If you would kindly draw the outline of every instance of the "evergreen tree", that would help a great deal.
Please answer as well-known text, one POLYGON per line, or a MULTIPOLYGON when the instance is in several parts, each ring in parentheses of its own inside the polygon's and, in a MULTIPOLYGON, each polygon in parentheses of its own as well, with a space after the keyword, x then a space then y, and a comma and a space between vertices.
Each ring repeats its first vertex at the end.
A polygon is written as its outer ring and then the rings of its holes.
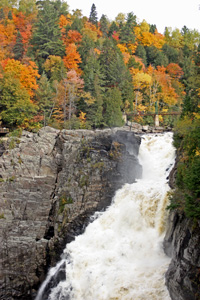
POLYGON ((125 24, 122 24, 122 26, 120 32, 120 38, 121 42, 126 44, 130 43, 134 43, 135 41, 134 27, 135 27, 137 23, 136 22, 136 17, 132 12, 127 14, 127 20, 125 24))
POLYGON ((142 58, 143 62, 145 65, 146 67, 147 63, 147 59, 145 47, 143 45, 139 44, 136 49, 135 55, 141 58, 142 58))
POLYGON ((75 20, 74 18, 72 25, 71 23, 71 28, 69 29, 74 30, 75 30, 79 32, 80 34, 81 32, 81 31, 84 25, 83 24, 83 20, 77 17, 75 17, 75 20))
POLYGON ((39 107, 39 112, 43 117, 43 125, 45 126, 48 124, 52 108, 53 108, 53 90, 47 77, 45 73, 43 73, 40 78, 39 83, 39 87, 36 92, 36 97, 37 103, 39 107))
POLYGON ((179 51, 176 49, 172 47, 166 43, 165 43, 162 48, 163 53, 167 56, 169 63, 178 63, 179 61, 179 51))
POLYGON ((119 28, 116 23, 116 22, 113 21, 111 24, 108 32, 108 36, 110 37, 114 34, 113 33, 118 31, 119 29, 119 28))
POLYGON ((56 0, 52 1, 52 3, 54 7, 54 8, 57 12, 58 16, 65 15, 69 14, 68 13, 69 7, 67 3, 67 2, 60 0, 56 0))
POLYGON ((166 67, 169 63, 167 56, 162 52, 160 50, 157 54, 156 58, 154 60, 154 64, 157 68, 157 66, 162 66, 166 67))
POLYGON ((36 4, 36 0, 20 0, 19 3, 19 11, 23 12, 23 14, 27 15, 27 16, 31 14, 32 13, 36 13, 37 9, 36 4))
POLYGON ((32 40, 33 50, 34 51, 39 64, 40 70, 41 72, 41 67, 43 62, 47 59, 49 55, 55 55, 63 57, 65 53, 65 48, 63 43, 61 39, 61 32, 58 23, 58 18, 59 16, 58 11, 54 10, 54 6, 51 1, 46 0, 43 4, 43 9, 40 10, 39 13, 38 21, 35 26, 36 28, 35 32, 34 32, 32 40))
POLYGON ((6 18, 5 17, 5 16, 3 8, 1 8, 0 11, 0 21, 6 18))
POLYGON ((95 98, 95 102, 91 105, 89 107, 85 107, 84 110, 87 114, 87 120, 91 126, 95 128, 101 126, 103 122, 102 112, 103 110, 103 102, 102 97, 104 90, 102 87, 103 83, 103 75, 101 74, 99 60, 98 62, 97 56, 93 49, 91 49, 87 60, 84 69, 84 75, 85 91, 90 92, 91 95, 95 98))
POLYGON ((150 31, 153 35, 157 29, 156 25, 155 24, 151 24, 150 27, 149 33, 150 31))
POLYGON ((189 31, 188 27, 184 25, 182 29, 181 28, 181 33, 183 36, 187 34, 189 31))
POLYGON ((122 113, 121 108, 122 104, 121 93, 118 88, 109 88, 106 93, 104 99, 105 112, 104 115, 104 122, 110 127, 119 127, 123 125, 122 113))
POLYGON ((8 13, 8 19, 11 20, 13 19, 11 9, 8 13))
POLYGON ((107 18, 104 14, 101 16, 100 23, 100 28, 102 32, 104 37, 107 37, 108 35, 108 25, 109 23, 107 18))
POLYGON ((95 47, 95 43, 94 42, 88 35, 84 35, 81 42, 80 47, 79 45, 78 51, 81 56, 82 63, 80 65, 83 70, 86 64, 89 54, 90 50, 94 48, 95 47))
POLYGON ((94 80, 94 92, 95 102, 92 106, 92 109, 93 111, 91 115, 92 117, 91 119, 93 127, 96 128, 101 127, 104 125, 103 118, 103 114, 102 116, 103 110, 103 98, 102 89, 100 83, 100 79, 98 75, 96 73, 94 80))
POLYGON ((96 8, 95 4, 92 4, 91 10, 89 18, 89 21, 96 26, 98 25, 98 21, 96 8))
POLYGON ((106 39, 103 44, 102 51, 99 58, 101 67, 101 71, 104 77, 104 85, 105 87, 118 86, 121 90, 122 84, 123 86, 123 81, 127 79, 128 73, 126 66, 125 66, 122 54, 118 47, 109 39, 106 39))
POLYGON ((85 85, 85 90, 90 92, 93 95, 91 96, 96 96, 95 93, 94 82, 95 84, 95 78, 97 77, 100 79, 98 80, 101 87, 103 84, 103 75, 101 74, 100 65, 100 64, 97 58, 97 54, 94 51, 94 49, 91 49, 85 65, 83 69, 83 77, 85 85))
POLYGON ((23 56, 24 50, 23 42, 21 41, 23 41, 20 31, 17 32, 16 43, 13 48, 14 58, 17 60, 21 60, 23 56))
POLYGON ((121 95, 123 103, 123 110, 126 111, 132 112, 133 110, 133 105, 134 93, 133 85, 132 82, 131 77, 130 75, 130 79, 123 82, 122 90, 121 91, 121 95))
POLYGON ((161 66, 167 66, 167 65, 169 62, 167 56, 162 52, 154 46, 148 46, 150 47, 146 47, 147 62, 147 66, 148 65, 152 64, 150 65, 156 66, 160 65, 161 66))

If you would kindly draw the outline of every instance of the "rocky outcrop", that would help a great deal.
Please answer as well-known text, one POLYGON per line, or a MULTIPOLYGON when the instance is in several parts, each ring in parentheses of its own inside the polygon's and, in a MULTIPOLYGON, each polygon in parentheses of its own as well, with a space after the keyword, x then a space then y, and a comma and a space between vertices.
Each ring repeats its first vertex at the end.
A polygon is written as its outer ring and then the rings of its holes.
POLYGON ((23 131, 22 137, 9 139, 1 148, 0 163, 0 293, 0 299, 4 300, 18 299, 22 300, 34 299, 35 293, 46 274, 48 268, 56 262, 66 242, 70 242, 78 234, 84 231, 86 224, 90 221, 90 217, 95 211, 104 209, 109 205, 116 190, 126 182, 134 182, 136 178, 141 177, 141 167, 138 162, 137 156, 141 138, 135 136, 133 132, 115 130, 93 131, 80 130, 76 131, 58 130, 49 127, 45 127, 36 134, 23 131))
POLYGON ((124 127, 125 128, 127 128, 127 130, 133 131, 133 132, 138 134, 145 133, 162 133, 168 131, 172 131, 172 127, 168 126, 162 127, 163 126, 158 126, 142 125, 138 123, 134 122, 132 122, 128 121, 124 127))
POLYGON ((164 242, 164 247, 166 254, 172 258, 169 268, 166 274, 166 283, 172 300, 199 300, 200 298, 200 230, 200 221, 195 222, 186 218, 184 214, 173 211, 170 215, 168 227, 164 242))
MULTIPOLYGON (((164 241, 164 250, 167 255, 172 258, 170 265, 166 274, 166 283, 172 300, 200 300, 200 221, 196 220, 188 219, 183 212, 176 210, 170 212, 168 223, 167 230, 164 241)), ((169 179, 169 184, 172 189, 176 187, 177 165, 181 156, 181 153, 177 152, 176 160, 173 168, 170 174, 169 179)))

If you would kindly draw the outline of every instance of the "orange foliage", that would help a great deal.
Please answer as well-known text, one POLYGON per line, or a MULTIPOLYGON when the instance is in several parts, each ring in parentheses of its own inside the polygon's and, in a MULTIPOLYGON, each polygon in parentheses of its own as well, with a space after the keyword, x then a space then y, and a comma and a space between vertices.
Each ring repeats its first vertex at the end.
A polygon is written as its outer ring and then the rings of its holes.
POLYGON ((66 55, 63 59, 64 64, 67 69, 69 70, 73 69, 77 71, 79 73, 81 72, 78 64, 81 63, 81 58, 79 53, 78 53, 76 45, 73 42, 66 47, 66 55))
POLYGON ((82 36, 78 31, 74 30, 69 30, 67 36, 66 42, 69 43, 77 43, 81 42, 82 38, 82 36))
POLYGON ((22 12, 18 12, 15 16, 15 14, 13 14, 13 20, 17 30, 19 30, 21 34, 23 39, 22 41, 24 45, 24 49, 26 53, 28 47, 29 41, 31 37, 32 33, 32 26, 31 22, 32 20, 26 17, 22 12))
POLYGON ((94 47, 94 52, 99 55, 101 54, 101 51, 99 49, 95 48, 94 47))
POLYGON ((170 63, 166 68, 167 74, 168 72, 170 76, 174 78, 180 79, 181 77, 184 73, 182 69, 178 64, 174 63, 170 63))
POLYGON ((169 74, 166 74, 166 68, 162 66, 158 66, 157 69, 155 69, 151 66, 149 66, 147 70, 147 73, 152 76, 152 88, 155 92, 154 93, 154 97, 155 95, 158 101, 161 100, 168 105, 173 105, 177 103, 179 97, 172 85, 172 79, 169 74), (160 87, 160 89, 157 88, 160 87))
POLYGON ((59 22, 59 26, 61 29, 62 37, 63 41, 64 41, 66 37, 65 34, 65 30, 66 32, 65 28, 67 25, 71 25, 72 22, 71 19, 70 15, 68 13, 67 17, 63 15, 60 16, 59 22))
POLYGON ((11 75, 19 80, 21 84, 27 91, 31 98, 32 96, 33 98, 34 92, 38 87, 37 82, 37 78, 41 77, 38 73, 37 67, 35 63, 31 61, 30 60, 28 65, 23 64, 19 61, 12 59, 7 59, 3 61, 2 60, 1 64, 5 73, 10 73, 11 75))
POLYGON ((72 23, 70 15, 68 13, 67 17, 63 15, 60 16, 59 23, 59 27, 60 25, 61 30, 68 25, 72 25, 70 24, 72 23))
POLYGON ((8 20, 6 25, 2 24, 0 24, 0 58, 3 59, 4 59, 11 56, 13 46, 14 46, 16 38, 16 31, 15 26, 12 21, 8 20))

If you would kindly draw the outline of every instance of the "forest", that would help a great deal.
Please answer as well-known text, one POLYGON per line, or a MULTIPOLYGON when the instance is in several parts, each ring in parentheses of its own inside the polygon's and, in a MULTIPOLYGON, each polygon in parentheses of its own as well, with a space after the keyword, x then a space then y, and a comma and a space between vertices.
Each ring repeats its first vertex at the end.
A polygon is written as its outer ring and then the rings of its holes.
MULTIPOLYGON (((34 131, 43 126, 49 125, 60 129, 99 128, 123 125, 122 115, 127 114, 129 118, 142 124, 154 124, 151 116, 142 117, 140 113, 155 113, 155 104, 160 112, 174 112, 191 111, 198 114, 198 99, 200 91, 199 69, 200 57, 200 34, 196 29, 191 30, 184 26, 181 30, 177 29, 165 28, 164 35, 158 32, 155 24, 149 24, 144 20, 138 23, 137 16, 132 12, 126 14, 119 13, 113 22, 107 19, 106 15, 102 15, 99 20, 96 5, 92 5, 89 17, 84 16, 78 8, 70 14, 67 2, 59 0, 45 0, 41 1, 31 0, 2 0, 0 7, 0 121, 2 126, 12 129, 20 128, 34 131)), ((174 118, 170 116, 160 116, 161 125, 173 125, 174 118)))
POLYGON ((155 24, 149 24, 144 20, 140 23, 133 11, 126 14, 120 13, 111 22, 104 13, 99 19, 96 5, 92 5, 89 17, 83 16, 81 10, 77 8, 71 14, 67 2, 59 0, 1 0, 0 9, 0 127, 7 127, 10 131, 23 129, 35 132, 40 128, 47 125, 60 129, 90 129, 120 126, 124 125, 123 114, 126 114, 131 121, 152 125, 153 117, 149 114, 154 113, 156 108, 161 113, 180 112, 180 117, 178 121, 171 115, 159 116, 161 126, 174 126, 174 143, 180 153, 178 165, 177 187, 172 199, 170 208, 178 207, 185 210, 187 216, 194 218, 200 218, 200 133, 199 129, 200 123, 200 33, 194 29, 190 29, 185 26, 181 29, 166 27, 163 35, 159 33, 155 24), (142 116, 146 112, 149 116, 142 116))

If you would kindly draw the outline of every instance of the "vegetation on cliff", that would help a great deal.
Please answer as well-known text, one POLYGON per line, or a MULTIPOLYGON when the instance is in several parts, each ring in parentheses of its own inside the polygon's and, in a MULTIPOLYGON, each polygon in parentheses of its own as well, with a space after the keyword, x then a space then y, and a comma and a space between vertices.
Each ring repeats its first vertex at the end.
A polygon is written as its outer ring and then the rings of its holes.
MULTIPOLYGON (((129 114, 138 113, 134 121, 151 124, 154 119, 150 116, 142 117, 140 112, 154 113, 157 106, 159 111, 165 113, 181 110, 182 103, 190 97, 189 86, 196 76, 195 69, 198 62, 200 35, 198 31, 188 29, 185 25, 181 30, 177 29, 166 28, 164 34, 160 34, 154 24, 149 24, 144 20, 140 23, 132 11, 126 15, 119 13, 112 22, 104 14, 98 19, 97 9, 93 3, 89 18, 84 16, 78 8, 70 14, 67 2, 59 0, 27 1, 5 0, 0 3, 0 116, 2 125, 11 128, 21 127, 31 131, 46 125, 50 125, 59 128, 94 128, 106 126, 122 126, 122 112, 129 114)), ((173 121, 172 117, 168 115, 159 118, 162 125, 172 125, 173 121)), ((194 82, 197 86, 200 82, 194 82)))
POLYGON ((199 86, 200 82, 200 56, 197 54, 194 61, 194 67, 193 72, 188 78, 186 88, 186 96, 183 105, 183 110, 182 115, 174 130, 174 144, 177 149, 178 157, 177 167, 176 186, 175 190, 173 193, 170 207, 180 209, 184 211, 187 217, 195 219, 200 219, 200 106, 199 102, 200 92, 199 86))

